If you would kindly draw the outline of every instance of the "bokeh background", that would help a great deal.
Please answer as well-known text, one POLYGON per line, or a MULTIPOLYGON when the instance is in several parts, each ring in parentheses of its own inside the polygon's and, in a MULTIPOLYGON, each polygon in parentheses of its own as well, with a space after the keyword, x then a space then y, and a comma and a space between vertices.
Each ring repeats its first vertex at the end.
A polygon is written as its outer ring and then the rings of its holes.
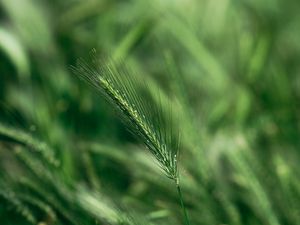
POLYGON ((179 163, 184 199, 192 224, 215 225, 295 225, 300 223, 300 47, 300 5, 298 0, 158 0, 149 1, 128 0, 0 0, 0 224, 75 224, 184 224, 175 188, 159 169, 154 160, 132 134, 128 132, 110 105, 91 88, 72 74, 70 67, 81 57, 86 57, 94 47, 101 54, 123 59, 130 68, 146 80, 153 92, 159 89, 163 97, 174 103, 173 112, 179 116, 178 123, 182 135, 179 163))

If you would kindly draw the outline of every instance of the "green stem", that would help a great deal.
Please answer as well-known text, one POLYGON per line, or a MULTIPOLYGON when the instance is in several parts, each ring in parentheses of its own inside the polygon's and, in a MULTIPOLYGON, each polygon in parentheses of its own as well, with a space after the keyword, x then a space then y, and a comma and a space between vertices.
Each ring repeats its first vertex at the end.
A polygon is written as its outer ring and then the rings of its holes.
POLYGON ((184 204, 182 195, 181 188, 179 184, 179 182, 177 179, 176 184, 176 185, 180 201, 181 207, 183 211, 185 221, 185 225, 190 225, 190 223, 188 215, 184 204))

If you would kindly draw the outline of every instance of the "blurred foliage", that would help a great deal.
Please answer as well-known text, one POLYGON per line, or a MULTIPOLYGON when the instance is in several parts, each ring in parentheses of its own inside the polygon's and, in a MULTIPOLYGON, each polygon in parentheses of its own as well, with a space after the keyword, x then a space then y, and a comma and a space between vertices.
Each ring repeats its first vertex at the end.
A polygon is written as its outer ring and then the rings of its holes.
POLYGON ((180 206, 175 189, 163 175, 151 157, 121 122, 104 100, 72 74, 69 65, 74 65, 77 58, 86 56, 93 47, 99 52, 117 59, 121 58, 138 74, 146 80, 152 92, 162 89, 163 98, 169 98, 172 103, 174 114, 180 115, 177 122, 180 128, 182 145, 180 151, 179 165, 184 198, 192 224, 268 225, 299 224, 300 218, 300 60, 300 3, 296 0, 243 0, 239 1, 221 0, 156 0, 152 1, 90 0, 41 1, 33 0, 0 0, 0 7, 0 185, 0 224, 151 224, 183 224, 180 206))

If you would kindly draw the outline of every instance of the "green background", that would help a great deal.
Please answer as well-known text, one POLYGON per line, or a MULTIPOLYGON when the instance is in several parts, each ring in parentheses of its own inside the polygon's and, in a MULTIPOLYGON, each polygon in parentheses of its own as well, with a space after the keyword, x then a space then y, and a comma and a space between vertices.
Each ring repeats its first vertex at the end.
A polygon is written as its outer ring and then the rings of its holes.
POLYGON ((121 58, 136 73, 146 80, 152 92, 161 91, 161 95, 173 104, 173 113, 179 117, 176 122, 180 128, 181 142, 179 166, 184 201, 192 224, 215 225, 284 225, 300 224, 300 46, 300 3, 296 0, 157 0, 150 1, 132 0, 63 0, 0 0, 0 224, 137 224, 184 224, 175 187, 159 169, 155 160, 126 128, 110 105, 90 87, 76 77, 69 68, 81 57, 86 57, 94 47, 99 53, 116 59, 121 58))

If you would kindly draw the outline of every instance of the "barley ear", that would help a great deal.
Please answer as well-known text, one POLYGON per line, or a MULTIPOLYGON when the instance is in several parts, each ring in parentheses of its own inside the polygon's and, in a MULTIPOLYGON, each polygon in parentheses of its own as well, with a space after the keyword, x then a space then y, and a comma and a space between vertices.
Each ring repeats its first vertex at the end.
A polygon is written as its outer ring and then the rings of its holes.
POLYGON ((109 59, 103 60, 99 60, 95 51, 90 54, 89 61, 79 59, 76 66, 71 68, 74 72, 80 78, 88 83, 103 95, 107 100, 118 112, 124 123, 133 134, 143 142, 158 162, 161 168, 169 178, 173 180, 177 190, 186 225, 190 224, 186 209, 184 204, 179 181, 177 161, 179 146, 179 132, 174 125, 170 104, 163 104, 161 98, 157 101, 153 98, 145 81, 140 77, 136 75, 121 61, 117 62, 109 59))
POLYGON ((98 58, 96 52, 92 51, 88 60, 79 59, 76 66, 71 68, 79 78, 87 82, 103 95, 107 100, 118 112, 123 122, 134 135, 145 144, 147 148, 157 160, 160 166, 167 176, 175 181, 178 180, 177 158, 179 147, 179 134, 178 130, 174 128, 174 123, 172 118, 170 109, 160 101, 156 102, 154 97, 149 93, 149 88, 144 80, 140 77, 136 75, 121 61, 116 61, 109 59, 102 60, 98 58))

